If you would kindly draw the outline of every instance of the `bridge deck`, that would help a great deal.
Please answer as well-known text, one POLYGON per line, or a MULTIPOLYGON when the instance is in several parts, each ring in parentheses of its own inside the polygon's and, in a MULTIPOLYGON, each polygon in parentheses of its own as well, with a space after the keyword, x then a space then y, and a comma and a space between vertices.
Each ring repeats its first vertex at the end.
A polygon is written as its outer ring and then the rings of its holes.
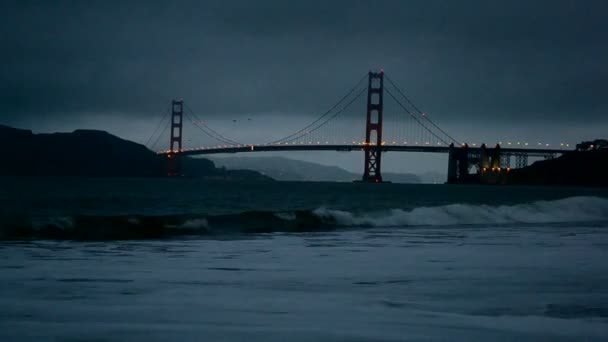
MULTIPOLYGON (((199 155, 222 154, 260 152, 302 151, 341 151, 345 152, 356 151, 363 151, 365 146, 348 144, 344 145, 326 145, 320 144, 318 145, 256 145, 229 147, 206 148, 183 150, 179 153, 182 155, 199 155)), ((383 146, 371 146, 384 152, 406 152, 429 153, 448 153, 450 148, 446 146, 420 145, 385 145, 383 146)), ((543 156, 553 154, 561 154, 571 151, 562 149, 528 148, 504 148, 500 148, 502 154, 525 154, 531 156, 543 156)), ((473 147, 469 146, 469 151, 474 152, 480 151, 481 147, 473 147)), ((168 154, 168 151, 164 151, 159 154, 168 154)), ((495 148, 487 148, 487 151, 491 151, 495 148)))

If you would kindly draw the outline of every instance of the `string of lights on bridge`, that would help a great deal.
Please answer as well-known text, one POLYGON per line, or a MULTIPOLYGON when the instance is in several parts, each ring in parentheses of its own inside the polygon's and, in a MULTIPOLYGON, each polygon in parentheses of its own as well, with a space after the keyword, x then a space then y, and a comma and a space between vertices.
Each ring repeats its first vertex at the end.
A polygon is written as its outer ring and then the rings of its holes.
MULTIPOLYGON (((189 148, 183 148, 178 152, 200 151, 204 150, 223 149, 233 147, 250 147, 273 146, 306 145, 312 146, 319 145, 337 145, 328 141, 322 142, 319 141, 315 142, 311 142, 301 143, 297 142, 289 143, 261 144, 243 144, 221 145, 212 145, 189 148)), ((414 142, 410 143, 406 141, 402 143, 392 142, 388 143, 384 142, 381 146, 433 146, 428 142, 414 142)), ((556 147, 552 145, 540 143, 537 145, 525 143, 515 144, 516 143, 503 145, 499 141, 497 144, 501 146, 523 146, 532 148, 536 146, 543 147, 556 147)), ((354 147, 374 146, 377 145, 373 143, 357 142, 350 142, 344 141, 341 145, 346 145, 350 144, 354 147)), ((566 150, 570 149, 571 144, 560 143, 558 148, 566 150)), ((157 150, 157 153, 164 154, 173 152, 174 153, 179 151, 172 151, 168 149, 157 150)), ((479 147, 483 144, 474 143, 470 144, 464 143, 460 145, 462 146, 466 145, 474 147, 479 147)), ((441 143, 437 143, 436 146, 450 146, 441 143)))

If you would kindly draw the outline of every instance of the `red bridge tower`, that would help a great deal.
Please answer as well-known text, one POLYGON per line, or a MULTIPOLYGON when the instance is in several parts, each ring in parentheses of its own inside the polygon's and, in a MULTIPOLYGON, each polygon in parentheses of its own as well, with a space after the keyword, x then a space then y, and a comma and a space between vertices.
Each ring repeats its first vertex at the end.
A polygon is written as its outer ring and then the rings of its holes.
POLYGON ((383 109, 383 89, 384 73, 382 70, 379 72, 369 72, 367 106, 366 136, 364 145, 365 161, 365 167, 362 181, 378 183, 382 182, 381 169, 382 127, 383 109))
POLYGON ((182 150, 182 139, 183 117, 183 100, 173 100, 172 103, 171 132, 169 154, 167 155, 168 159, 168 176, 176 176, 180 175, 180 166, 179 154, 182 150))

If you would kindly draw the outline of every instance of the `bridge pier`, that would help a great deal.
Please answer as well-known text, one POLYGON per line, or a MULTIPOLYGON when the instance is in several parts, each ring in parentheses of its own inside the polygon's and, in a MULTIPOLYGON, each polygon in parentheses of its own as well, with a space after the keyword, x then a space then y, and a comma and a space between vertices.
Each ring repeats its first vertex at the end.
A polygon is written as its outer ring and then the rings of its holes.
POLYGON ((456 169, 457 165, 456 152, 455 147, 453 143, 451 143, 449 147, 448 167, 447 178, 447 182, 448 184, 452 184, 456 182, 457 178, 457 173, 456 169))
POLYGON ((501 166, 501 161, 500 146, 498 143, 493 150, 491 156, 491 168, 493 171, 498 170, 500 170, 501 166))
POLYGON ((467 182, 469 177, 469 149, 467 144, 465 144, 459 148, 455 147, 453 143, 449 146, 448 173, 447 184, 462 183, 467 182))
POLYGON ((384 75, 383 71, 377 72, 370 71, 368 81, 367 108, 366 134, 364 146, 364 173, 362 179, 363 182, 369 182, 378 183, 382 182, 381 167, 382 126, 383 112, 383 97, 384 75))
POLYGON ((171 127, 169 152, 167 155, 167 176, 179 176, 181 173, 181 166, 180 153, 182 150, 182 140, 183 118, 183 100, 172 100, 172 106, 171 127))
POLYGON ((480 151, 480 157, 479 168, 481 172, 483 172, 489 168, 490 168, 490 156, 489 154, 485 143, 484 142, 481 146, 480 151))

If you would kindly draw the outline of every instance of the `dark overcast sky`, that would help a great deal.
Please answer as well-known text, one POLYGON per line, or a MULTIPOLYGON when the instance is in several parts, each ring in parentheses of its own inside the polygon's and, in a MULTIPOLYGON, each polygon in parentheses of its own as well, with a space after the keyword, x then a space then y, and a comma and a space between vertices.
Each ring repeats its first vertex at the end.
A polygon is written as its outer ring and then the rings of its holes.
MULTIPOLYGON (((214 119, 258 115, 262 118, 278 115, 298 122, 334 103, 363 73, 372 68, 382 68, 440 123, 462 134, 496 128, 498 122, 507 126, 542 125, 584 132, 586 128, 605 131, 608 126, 608 1, 485 1, 189 1, 5 1, 0 1, 0 88, 0 122, 36 129, 72 129, 74 125, 104 128, 138 140, 156 123, 159 110, 171 97, 182 97, 202 115, 214 119), (136 126, 143 127, 137 134, 123 128, 136 126)), ((473 138, 487 138, 481 133, 473 138)))

